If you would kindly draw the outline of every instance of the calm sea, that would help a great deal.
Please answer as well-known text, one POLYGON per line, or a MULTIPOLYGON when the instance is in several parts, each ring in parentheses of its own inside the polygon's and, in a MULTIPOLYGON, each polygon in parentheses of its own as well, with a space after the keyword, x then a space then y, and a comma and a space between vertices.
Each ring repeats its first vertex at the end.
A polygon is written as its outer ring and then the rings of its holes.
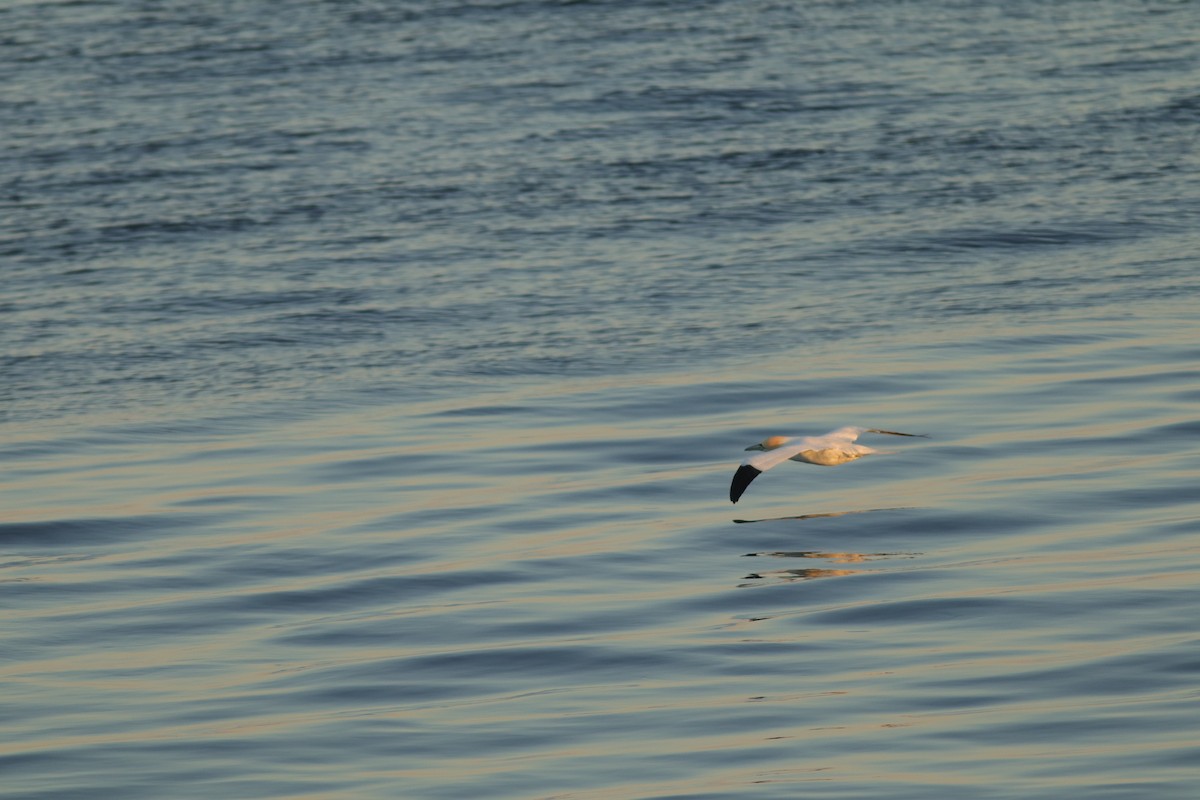
POLYGON ((0 9, 0 793, 5 799, 378 798, 537 800, 1026 800, 1192 800, 1200 779, 1200 7, 1173 1, 616 1, 11 0, 0 9), (727 487, 746 446, 771 434, 820 433, 849 423, 931 435, 869 442, 889 452, 834 469, 787 463, 759 478, 735 507, 727 487))

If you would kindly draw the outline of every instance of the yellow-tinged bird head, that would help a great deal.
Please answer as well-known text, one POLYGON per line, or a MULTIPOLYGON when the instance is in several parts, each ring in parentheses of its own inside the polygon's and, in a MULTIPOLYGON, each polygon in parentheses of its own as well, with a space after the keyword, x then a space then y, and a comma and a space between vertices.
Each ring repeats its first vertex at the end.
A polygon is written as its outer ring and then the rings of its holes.
POLYGON ((767 451, 775 449, 782 446, 790 441, 790 437, 782 436, 770 436, 760 443, 749 446, 744 450, 751 451, 757 450, 760 451, 767 451))

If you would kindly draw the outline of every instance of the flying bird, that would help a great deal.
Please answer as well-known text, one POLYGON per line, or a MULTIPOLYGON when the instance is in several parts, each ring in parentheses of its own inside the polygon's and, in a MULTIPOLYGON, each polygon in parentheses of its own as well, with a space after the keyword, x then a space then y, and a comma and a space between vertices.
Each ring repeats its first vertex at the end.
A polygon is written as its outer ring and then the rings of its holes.
POLYGON ((745 459, 734 474, 730 488, 730 499, 735 504, 752 481, 765 471, 785 461, 790 460, 824 466, 836 466, 880 451, 855 443, 860 434, 869 433, 928 438, 924 435, 850 426, 846 426, 821 436, 798 437, 772 436, 760 443, 746 447, 746 451, 764 451, 745 459))

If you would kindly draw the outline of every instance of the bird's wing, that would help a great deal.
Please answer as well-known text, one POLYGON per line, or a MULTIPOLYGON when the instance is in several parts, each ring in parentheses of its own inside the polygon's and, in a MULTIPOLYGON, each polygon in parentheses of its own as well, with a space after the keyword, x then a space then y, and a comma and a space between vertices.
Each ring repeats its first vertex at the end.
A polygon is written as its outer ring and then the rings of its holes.
POLYGON ((734 474, 730 488, 730 500, 735 503, 754 479, 763 472, 791 458, 804 450, 812 449, 812 439, 804 438, 789 443, 773 450, 758 453, 745 459, 734 474))
POLYGON ((860 435, 865 432, 874 432, 881 433, 885 432, 856 426, 846 426, 819 437, 809 437, 818 440, 826 446, 834 444, 847 444, 855 442, 860 435))
POLYGON ((750 483, 763 471, 748 463, 743 463, 735 473, 732 479, 730 487, 730 499, 735 505, 750 483))
POLYGON ((863 433, 883 434, 897 436, 924 438, 929 436, 922 434, 912 434, 880 429, 868 428, 853 426, 845 426, 818 438, 822 440, 843 443, 853 443, 863 433))
POLYGON ((783 445, 772 450, 760 452, 748 457, 742 462, 743 466, 752 466, 760 471, 765 471, 781 463, 806 450, 818 449, 822 446, 829 446, 824 444, 825 437, 804 437, 794 439, 783 445))

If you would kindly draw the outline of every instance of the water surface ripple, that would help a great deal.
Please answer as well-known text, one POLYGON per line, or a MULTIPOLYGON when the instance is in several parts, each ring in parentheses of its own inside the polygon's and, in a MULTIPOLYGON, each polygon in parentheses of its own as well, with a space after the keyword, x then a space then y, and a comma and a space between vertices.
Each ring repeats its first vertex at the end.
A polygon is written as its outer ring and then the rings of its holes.
POLYGON ((590 2, 23 2, 0 8, 0 257, 4 264, 0 335, 0 770, 5 798, 504 798, 536 800, 797 798, 1191 800, 1200 777, 1196 608, 1200 602, 1199 381, 1196 11, 1173 2, 958 3, 590 2), (820 433, 846 423, 931 434, 834 470, 786 463, 757 480, 735 508, 726 496, 742 448, 771 434, 820 433))

